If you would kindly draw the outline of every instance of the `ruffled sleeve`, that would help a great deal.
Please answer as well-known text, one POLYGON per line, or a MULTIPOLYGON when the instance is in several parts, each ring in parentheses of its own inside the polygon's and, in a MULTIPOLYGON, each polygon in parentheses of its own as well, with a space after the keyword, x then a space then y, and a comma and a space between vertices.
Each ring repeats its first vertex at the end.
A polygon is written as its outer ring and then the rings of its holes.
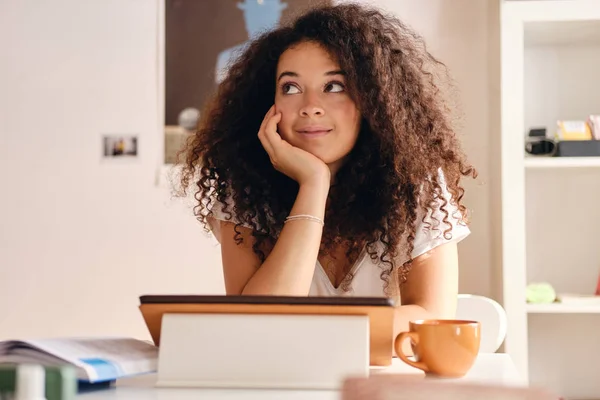
MULTIPOLYGON (((211 211, 211 214, 208 220, 210 229, 213 234, 218 241, 221 242, 221 237, 220 232, 222 223, 227 222, 236 224, 240 221, 236 217, 235 213, 233 212, 234 206, 233 200, 229 198, 227 201, 227 211, 223 210, 225 203, 218 201, 214 201, 209 207, 211 211)), ((248 223, 242 223, 242 226, 252 228, 248 223)))
POLYGON ((442 202, 441 198, 437 200, 437 206, 432 209, 428 210, 423 222, 424 211, 417 212, 417 225, 415 233, 414 247, 411 256, 413 259, 443 244, 461 241, 470 234, 470 230, 466 224, 458 218, 460 217, 457 207, 449 202, 452 197, 447 188, 445 179, 443 174, 440 170, 440 182, 442 189, 442 195, 448 201, 444 208, 448 213, 447 219, 451 225, 451 230, 445 233, 449 226, 444 220, 446 214, 441 210, 442 202))

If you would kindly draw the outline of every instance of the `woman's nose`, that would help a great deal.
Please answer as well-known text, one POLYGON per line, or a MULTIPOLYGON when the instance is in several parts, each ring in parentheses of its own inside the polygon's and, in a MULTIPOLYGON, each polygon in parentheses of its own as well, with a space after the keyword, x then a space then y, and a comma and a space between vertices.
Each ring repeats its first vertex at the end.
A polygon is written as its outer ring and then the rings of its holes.
POLYGON ((305 98, 305 102, 303 106, 300 110, 300 115, 304 117, 321 116, 325 114, 324 108, 323 108, 318 99, 316 95, 307 94, 305 98))

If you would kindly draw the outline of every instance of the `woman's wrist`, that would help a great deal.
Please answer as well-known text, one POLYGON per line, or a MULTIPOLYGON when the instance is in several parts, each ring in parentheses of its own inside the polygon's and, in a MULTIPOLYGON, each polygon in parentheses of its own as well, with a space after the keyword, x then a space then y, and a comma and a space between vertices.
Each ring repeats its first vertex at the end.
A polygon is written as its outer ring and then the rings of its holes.
POLYGON ((312 180, 304 183, 300 186, 296 201, 293 208, 290 211, 290 215, 307 214, 322 219, 324 218, 326 204, 329 192, 329 182, 322 180, 312 180))
POLYGON ((324 189, 327 193, 331 184, 331 176, 329 170, 325 171, 325 172, 313 175, 311 178, 301 183, 300 184, 300 188, 307 188, 310 190, 318 190, 323 191, 324 189))
POLYGON ((300 185, 299 190, 299 195, 303 195, 305 193, 310 194, 310 197, 314 198, 318 198, 326 200, 329 192, 330 186, 330 181, 324 178, 315 178, 300 185))

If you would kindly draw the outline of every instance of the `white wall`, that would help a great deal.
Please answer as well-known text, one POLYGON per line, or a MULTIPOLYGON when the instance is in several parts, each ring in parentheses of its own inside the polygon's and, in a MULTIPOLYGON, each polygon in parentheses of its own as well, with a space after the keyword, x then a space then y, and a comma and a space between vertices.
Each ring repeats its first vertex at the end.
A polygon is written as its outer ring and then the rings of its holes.
POLYGON ((168 191, 154 185, 162 138, 158 129, 157 90, 157 1, 141 0, 110 0, 94 1, 60 0, 49 2, 12 0, 0 2, 0 45, 3 51, 0 73, 1 124, 0 169, 2 188, 0 205, 0 338, 35 335, 100 334, 122 334, 145 337, 147 333, 137 309, 137 296, 144 293, 221 292, 223 285, 218 265, 219 253, 213 242, 205 237, 200 225, 177 204, 171 204, 168 191), (141 156, 135 163, 104 163, 100 161, 102 133, 139 133, 141 156))
MULTIPOLYGON (((42 2, 31 0, 5 0, 0 3, 0 45, 4 52, 0 68, 0 179, 2 183, 0 207, 0 338, 55 335, 118 334, 149 338, 137 309, 137 296, 146 293, 220 293, 223 289, 218 248, 182 204, 171 202, 168 190, 155 184, 162 150, 157 91, 157 0, 107 0, 92 2, 65 0, 42 2), (141 156, 134 163, 101 163, 101 133, 139 133, 141 156)), ((377 3, 394 12, 424 35, 432 52, 448 65, 460 90, 464 116, 463 133, 465 146, 482 177, 468 186, 467 202, 473 211, 473 235, 461 245, 461 291, 490 295, 491 291, 490 190, 487 181, 490 168, 488 86, 488 3, 492 1, 452 0, 382 0, 377 3)))

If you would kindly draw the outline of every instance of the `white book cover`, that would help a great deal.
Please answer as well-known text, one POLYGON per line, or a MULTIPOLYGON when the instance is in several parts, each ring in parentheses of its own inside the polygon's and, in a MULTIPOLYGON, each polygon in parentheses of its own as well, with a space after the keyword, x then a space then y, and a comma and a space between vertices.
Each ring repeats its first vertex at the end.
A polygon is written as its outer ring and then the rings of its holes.
POLYGON ((48 366, 52 366, 68 364, 76 367, 78 379, 92 383, 112 381, 123 377, 156 372, 158 360, 158 348, 149 342, 123 337, 96 337, 91 338, 55 338, 24 340, 11 340, 0 342, 0 363, 33 363, 48 366))

